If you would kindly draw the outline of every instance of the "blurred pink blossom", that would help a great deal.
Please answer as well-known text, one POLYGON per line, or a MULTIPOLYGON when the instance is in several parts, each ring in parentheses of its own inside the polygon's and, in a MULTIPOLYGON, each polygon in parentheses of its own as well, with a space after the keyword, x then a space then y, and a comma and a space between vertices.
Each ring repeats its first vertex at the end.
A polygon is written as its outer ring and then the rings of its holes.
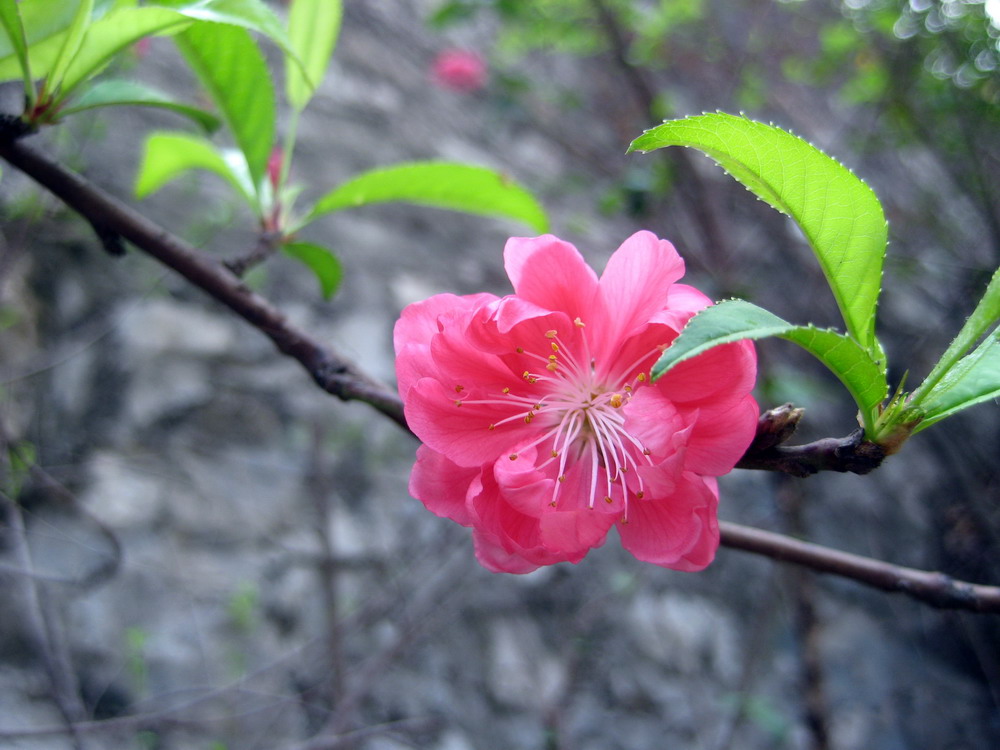
POLYGON ((509 239, 503 257, 515 294, 438 295, 406 307, 394 330, 398 384, 409 426, 422 441, 410 481, 410 492, 436 514, 472 527, 477 559, 489 570, 522 573, 562 561, 578 562, 616 526, 624 547, 640 560, 679 570, 700 570, 712 561, 719 542, 717 477, 730 471, 754 437, 759 408, 750 393, 756 378, 756 356, 749 341, 723 345, 681 364, 653 383, 649 370, 695 312, 711 304, 705 294, 679 283, 685 265, 671 244, 646 231, 627 239, 612 256, 600 280, 572 245, 551 236, 509 239))
POLYGON ((447 49, 438 54, 432 65, 432 78, 438 85, 451 90, 469 93, 480 90, 485 86, 487 79, 487 66, 481 57, 472 52, 459 49, 447 49))

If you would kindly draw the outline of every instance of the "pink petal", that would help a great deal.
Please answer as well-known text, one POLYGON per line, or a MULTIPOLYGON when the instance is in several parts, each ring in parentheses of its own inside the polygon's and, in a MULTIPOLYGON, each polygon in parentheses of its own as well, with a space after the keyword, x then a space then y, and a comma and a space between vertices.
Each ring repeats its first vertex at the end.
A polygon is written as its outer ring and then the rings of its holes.
POLYGON ((628 520, 617 524, 623 546, 638 559, 658 565, 681 570, 696 570, 704 568, 711 562, 718 544, 719 535, 716 515, 718 492, 714 482, 706 482, 696 475, 686 472, 681 478, 677 490, 671 497, 660 500, 630 502, 628 510, 628 520))
POLYGON ((480 529, 474 529, 473 538, 475 553, 477 559, 483 567, 495 573, 504 573, 523 574, 532 572, 540 567, 540 564, 531 563, 516 553, 509 552, 501 546, 494 536, 480 529))
POLYGON ((597 276, 587 264, 574 246, 551 235, 543 235, 535 238, 510 238, 506 244, 504 251, 504 264, 517 296, 549 310, 565 312, 571 318, 582 317, 592 311, 592 304, 597 291, 597 276))
POLYGON ((599 282, 601 297, 606 318, 600 325, 598 340, 607 343, 624 339, 646 325, 656 313, 667 305, 669 288, 684 274, 684 263, 670 242, 659 239, 649 231, 640 231, 629 237, 611 257, 599 282))
POLYGON ((414 303, 404 308, 394 328, 394 345, 397 357, 396 365, 399 393, 404 399, 409 388, 418 378, 427 376, 438 369, 431 357, 430 342, 444 327, 451 328, 463 315, 471 315, 474 310, 496 299, 495 295, 483 294, 463 296, 448 294, 439 294, 420 302, 414 303))
POLYGON ((755 349, 750 341, 742 341, 716 347, 677 365, 655 383, 673 402, 692 403, 711 403, 722 399, 739 400, 755 386, 757 369, 755 349))
POLYGON ((750 445, 756 432, 759 408, 752 396, 748 395, 734 404, 729 404, 722 408, 703 407, 697 411, 697 417, 688 441, 685 459, 685 469, 709 476, 720 476, 729 472, 750 445))
POLYGON ((498 421, 498 406, 467 404, 456 406, 455 390, 444 387, 440 382, 432 378, 422 378, 410 387, 404 405, 404 412, 408 426, 426 444, 460 466, 477 467, 494 462, 498 457, 511 453, 514 445, 527 443, 535 429, 519 420, 491 431, 488 427, 498 421))
POLYGON ((421 500, 430 511, 439 516, 449 518, 465 526, 471 525, 472 518, 466 507, 466 497, 470 485, 481 473, 480 468, 461 467, 425 445, 420 445, 417 450, 417 458, 409 482, 409 492, 415 498, 421 500))
POLYGON ((539 521, 542 542, 546 549, 558 555, 565 555, 567 560, 573 557, 580 559, 591 549, 603 545, 608 532, 615 523, 616 515, 601 513, 589 510, 561 511, 544 515, 539 521))

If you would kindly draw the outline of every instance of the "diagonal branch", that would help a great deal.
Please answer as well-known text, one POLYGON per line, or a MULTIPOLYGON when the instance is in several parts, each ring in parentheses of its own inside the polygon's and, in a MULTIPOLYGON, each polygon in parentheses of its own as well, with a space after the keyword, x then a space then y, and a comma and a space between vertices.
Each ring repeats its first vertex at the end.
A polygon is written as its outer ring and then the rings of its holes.
MULTIPOLYGON (((226 268, 199 253, 195 248, 40 152, 19 140, 10 140, 0 135, 0 155, 53 193, 104 233, 113 232, 175 271, 269 337, 280 352, 298 361, 322 389, 344 400, 363 400, 404 427, 401 403, 395 393, 358 370, 353 364, 288 321, 286 317, 265 299, 253 292, 226 268)), ((102 236, 102 244, 107 244, 106 236, 102 236)))
MULTIPOLYGON (((362 400, 407 430, 402 403, 394 391, 366 375, 351 362, 295 326, 267 300, 251 291, 224 266, 207 258, 184 241, 33 148, 0 130, 0 156, 41 184, 94 225, 115 233, 172 269, 269 337, 280 352, 297 360, 321 388, 343 400, 362 400)), ((721 544, 848 578, 885 591, 903 592, 933 606, 1000 613, 1000 588, 955 581, 940 573, 915 570, 797 540, 782 535, 723 522, 721 544)), ((755 441, 739 465, 745 468, 758 468, 804 476, 823 470, 866 472, 876 467, 883 457, 857 436, 825 439, 802 446, 781 446, 791 435, 802 412, 787 405, 762 415, 755 441)))

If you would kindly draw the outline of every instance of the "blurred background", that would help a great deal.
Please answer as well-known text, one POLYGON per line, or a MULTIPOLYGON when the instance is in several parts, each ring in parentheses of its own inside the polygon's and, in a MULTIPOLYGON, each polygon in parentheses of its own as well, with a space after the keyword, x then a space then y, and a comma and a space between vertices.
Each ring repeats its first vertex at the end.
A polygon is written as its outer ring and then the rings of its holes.
MULTIPOLYGON (((0 181, 0 437, 11 450, 4 481, 23 506, 24 529, 8 508, 0 522, 0 748, 473 750, 982 749, 1000 746, 1000 621, 994 616, 943 611, 726 548, 704 574, 679 574, 636 562, 613 539, 578 565, 560 565, 525 576, 493 575, 477 566, 467 530, 433 516, 406 493, 416 442, 363 404, 343 404, 320 391, 261 335, 140 253, 107 257, 86 224, 7 166, 0 181), (38 596, 24 585, 20 539, 27 538, 38 596)), ((687 261, 687 280, 715 298, 743 296, 796 323, 837 324, 835 302, 797 229, 699 154, 680 149, 625 156, 629 141, 664 118, 722 110, 780 124, 840 159, 873 187, 885 206, 891 236, 877 330, 890 357, 892 382, 920 382, 972 309, 1000 259, 1000 34, 984 3, 955 0, 453 0, 349 0, 330 73, 303 118, 290 173, 313 198, 361 170, 419 158, 463 161, 500 169, 540 196, 556 234, 575 243, 598 270, 623 239, 643 227, 673 241, 687 261)), ((738 470, 722 480, 722 517, 970 581, 1000 584, 1000 414, 986 403, 921 434, 874 474, 793 479, 738 470)), ((331 215, 306 231, 340 255, 346 282, 328 303, 307 270, 278 256, 247 278, 297 322, 388 383, 393 379, 391 328, 403 305, 439 292, 508 292, 500 254, 506 237, 527 232, 516 224, 407 206, 377 206, 331 215)), ((164 112, 119 109, 52 128, 33 141, 220 261, 238 256, 255 243, 253 220, 214 177, 187 177, 139 203, 131 196, 144 134, 181 125, 164 112)), ((789 401, 807 409, 800 439, 846 435, 857 426, 850 400, 823 368, 785 342, 764 342, 757 396, 764 409, 789 401)), ((167 38, 155 38, 120 62, 130 74, 194 99, 195 83, 167 38)), ((2 111, 17 112, 19 88, 0 88, 2 111)))

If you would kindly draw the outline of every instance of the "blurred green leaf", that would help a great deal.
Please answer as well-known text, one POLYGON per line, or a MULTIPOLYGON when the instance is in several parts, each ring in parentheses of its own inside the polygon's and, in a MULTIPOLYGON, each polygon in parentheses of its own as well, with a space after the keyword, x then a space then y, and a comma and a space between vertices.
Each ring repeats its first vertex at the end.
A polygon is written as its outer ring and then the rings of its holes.
MULTIPOLYGON (((91 17, 94 5, 93 0, 82 0, 78 6, 77 11, 63 38, 63 42, 48 74, 45 86, 49 96, 55 99, 63 87, 63 79, 81 47, 88 28, 91 22, 91 17)), ((69 84, 67 90, 73 87, 69 84)))
POLYGON ((335 46, 341 23, 342 9, 341 0, 294 0, 290 8, 288 34, 290 43, 302 64, 302 69, 286 61, 286 94, 291 107, 300 111, 306 106, 324 76, 335 46))
POLYGON ((1000 398, 1000 331, 994 331, 983 343, 948 371, 922 401, 921 406, 925 418, 914 431, 919 431, 966 408, 988 400, 1000 398))
POLYGON ((796 221, 814 250, 843 315, 849 333, 878 361, 882 355, 874 334, 875 310, 881 286, 882 267, 886 248, 887 226, 881 206, 873 191, 845 167, 805 141, 774 126, 722 113, 716 113, 670 121, 651 129, 632 142, 629 151, 648 151, 672 145, 688 146, 703 151, 760 198, 796 221))
POLYGON ((28 47, 24 29, 16 0, 0 0, 0 23, 5 33, 15 57, 20 67, 25 89, 25 95, 29 110, 33 106, 35 94, 28 55, 28 47))
MULTIPOLYGON (((111 11, 88 27, 84 39, 70 64, 62 83, 62 97, 68 95, 78 83, 99 71, 115 53, 146 36, 177 31, 191 22, 173 10, 149 6, 140 8, 121 7, 111 11)), ((55 33, 36 43, 31 43, 30 52, 33 75, 38 79, 49 75, 66 38, 66 29, 55 33)), ((19 69, 16 59, 10 56, 0 59, 0 81, 20 77, 17 73, 19 69)))
POLYGON ((307 221, 337 210, 384 202, 405 202, 470 213, 519 220, 541 234, 548 230, 548 220, 544 210, 530 193, 503 174, 485 168, 467 165, 436 162, 420 162, 392 166, 363 173, 323 196, 308 215, 307 221))
POLYGON ((778 337, 794 342, 814 355, 836 375, 847 388, 859 407, 867 430, 874 426, 879 406, 886 397, 888 389, 884 371, 856 341, 833 330, 790 324, 766 310, 743 300, 730 300, 719 303, 700 312, 691 319, 678 337, 664 352, 652 369, 652 376, 655 381, 675 365, 721 344, 747 339, 778 337))
POLYGON ((225 24, 239 27, 262 34, 286 51, 293 52, 287 33, 278 17, 261 0, 173 0, 160 0, 157 4, 170 7, 189 18, 201 21, 225 24))
POLYGON ((106 106, 125 105, 150 106, 163 108, 173 111, 194 121, 207 132, 214 132, 220 125, 219 119, 210 113, 175 100, 165 93, 141 83, 125 80, 103 80, 90 87, 60 111, 63 116, 94 108, 106 106))
POLYGON ((327 248, 309 242, 293 242, 282 245, 281 249, 286 254, 298 260, 308 267, 315 275, 321 287, 322 294, 324 299, 329 299, 340 285, 343 274, 342 265, 335 255, 327 248))
POLYGON ((275 96, 267 65, 258 47, 245 29, 223 24, 198 23, 189 28, 175 38, 179 47, 218 107, 247 163, 255 193, 265 173, 267 161, 273 146, 275 133, 275 96))
POLYGON ((193 169, 203 169, 217 174, 233 186, 249 205, 256 210, 255 192, 241 153, 234 150, 223 151, 203 137, 178 133, 153 133, 147 139, 138 172, 135 190, 137 197, 144 198, 184 172, 193 169))

